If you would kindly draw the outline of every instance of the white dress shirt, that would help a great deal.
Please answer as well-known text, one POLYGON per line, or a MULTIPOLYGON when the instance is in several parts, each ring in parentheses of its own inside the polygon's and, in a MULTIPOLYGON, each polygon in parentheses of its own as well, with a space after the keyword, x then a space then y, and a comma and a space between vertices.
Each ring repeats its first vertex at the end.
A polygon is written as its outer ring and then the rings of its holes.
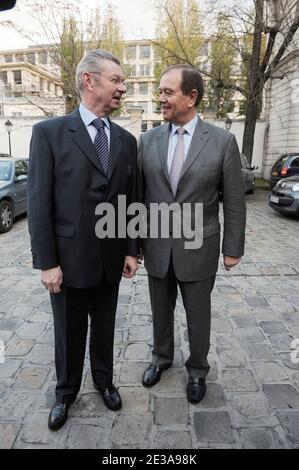
MULTIPOLYGON (((95 138, 97 133, 97 129, 93 126, 92 121, 99 118, 98 117, 98 116, 93 113, 93 112, 89 110, 81 103, 79 107, 79 109, 80 115, 85 125, 93 143, 94 143, 95 138)), ((110 149, 110 123, 108 117, 103 117, 101 118, 104 123, 104 127, 108 140, 108 144, 110 149)))
POLYGON ((170 171, 173 159, 174 153, 175 148, 178 141, 179 136, 177 132, 176 132, 179 127, 183 127, 187 131, 183 134, 184 144, 184 160, 186 159, 189 149, 194 132, 196 126, 198 121, 198 116, 196 115, 193 119, 183 126, 172 124, 170 132, 168 150, 168 157, 167 161, 168 171, 170 174, 170 171))

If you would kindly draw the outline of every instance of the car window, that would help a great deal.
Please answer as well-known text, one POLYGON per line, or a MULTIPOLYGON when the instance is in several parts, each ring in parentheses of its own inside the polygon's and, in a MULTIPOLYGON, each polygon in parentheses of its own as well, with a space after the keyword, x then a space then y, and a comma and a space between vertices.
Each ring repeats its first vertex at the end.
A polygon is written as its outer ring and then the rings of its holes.
POLYGON ((0 165, 0 181, 8 181, 11 179, 12 163, 13 162, 2 162, 1 160, 0 165))
POLYGON ((299 155, 297 158, 293 159, 290 165, 290 167, 295 168, 299 168, 299 155))
POLYGON ((282 156, 276 163, 273 168, 274 169, 279 171, 280 170, 281 170, 284 165, 289 157, 287 156, 282 156))
POLYGON ((15 163, 15 176, 17 177, 25 175, 28 175, 28 170, 27 166, 25 162, 20 160, 15 163))

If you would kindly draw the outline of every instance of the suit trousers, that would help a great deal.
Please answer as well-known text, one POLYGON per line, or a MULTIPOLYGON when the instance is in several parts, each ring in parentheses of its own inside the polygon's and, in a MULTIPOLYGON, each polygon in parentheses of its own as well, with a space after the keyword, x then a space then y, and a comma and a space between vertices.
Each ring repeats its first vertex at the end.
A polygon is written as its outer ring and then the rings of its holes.
POLYGON ((205 377, 208 373, 210 369, 207 358, 210 346, 211 312, 211 294, 215 281, 216 275, 204 280, 192 282, 182 282, 177 279, 174 271, 172 259, 171 259, 167 274, 163 279, 158 278, 148 275, 152 313, 153 317, 153 363, 163 369, 168 367, 172 364, 174 356, 174 313, 178 291, 177 286, 179 285, 187 318, 188 333, 190 353, 185 365, 190 376, 201 378, 205 377))
POLYGON ((55 360, 57 381, 56 390, 56 399, 66 403, 71 403, 75 400, 81 385, 85 354, 88 325, 88 314, 90 318, 90 340, 89 344, 91 371, 94 383, 101 387, 111 384, 113 380, 113 351, 115 318, 118 296, 119 284, 110 284, 104 279, 97 287, 80 289, 63 286, 61 292, 57 294, 50 294, 54 318, 55 350, 55 360))

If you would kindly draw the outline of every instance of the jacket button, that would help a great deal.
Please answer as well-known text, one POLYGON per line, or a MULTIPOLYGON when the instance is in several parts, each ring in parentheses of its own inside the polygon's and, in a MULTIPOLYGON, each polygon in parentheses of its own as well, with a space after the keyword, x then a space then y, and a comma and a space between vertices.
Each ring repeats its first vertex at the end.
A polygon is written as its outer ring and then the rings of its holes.
POLYGON ((103 184, 102 186, 101 184, 99 189, 104 191, 105 189, 106 191, 107 185, 103 184))

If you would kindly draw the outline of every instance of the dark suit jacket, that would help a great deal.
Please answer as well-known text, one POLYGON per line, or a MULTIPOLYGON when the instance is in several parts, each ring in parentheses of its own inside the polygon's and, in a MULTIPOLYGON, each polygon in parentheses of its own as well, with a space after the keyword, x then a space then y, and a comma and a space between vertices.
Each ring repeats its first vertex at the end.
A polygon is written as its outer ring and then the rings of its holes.
MULTIPOLYGON (((190 147, 180 175, 176 196, 174 197, 171 189, 167 165, 169 134, 170 129, 168 124, 150 130, 141 136, 139 144, 138 158, 140 189, 140 198, 147 204, 164 202, 169 205, 176 201, 181 204, 188 203, 203 203, 203 243, 201 248, 195 249, 185 249, 185 238, 147 238, 142 241, 145 262, 145 266, 149 274, 162 279, 167 273, 171 254, 177 278, 182 281, 200 281, 216 274, 220 250, 219 195, 221 190, 223 195, 224 227, 222 252, 226 255, 240 258, 244 252, 245 228, 245 218, 246 210, 239 152, 235 137, 225 130, 205 122, 199 119, 193 135, 190 147)), ((195 226, 193 217, 191 226, 195 226)))
POLYGON ((31 240, 34 268, 44 270, 60 265, 63 272, 63 284, 70 287, 85 288, 97 285, 105 275, 110 282, 120 282, 125 255, 137 255, 138 248, 136 241, 127 238, 102 240, 96 237, 95 226, 100 217, 95 215, 95 207, 102 202, 110 202, 116 207, 118 195, 127 195, 127 205, 135 201, 136 173, 136 139, 128 132, 111 121, 110 131, 110 155, 111 161, 109 178, 106 178, 90 137, 77 109, 72 114, 43 121, 34 126, 30 147, 30 157, 28 187, 28 221, 31 240))

